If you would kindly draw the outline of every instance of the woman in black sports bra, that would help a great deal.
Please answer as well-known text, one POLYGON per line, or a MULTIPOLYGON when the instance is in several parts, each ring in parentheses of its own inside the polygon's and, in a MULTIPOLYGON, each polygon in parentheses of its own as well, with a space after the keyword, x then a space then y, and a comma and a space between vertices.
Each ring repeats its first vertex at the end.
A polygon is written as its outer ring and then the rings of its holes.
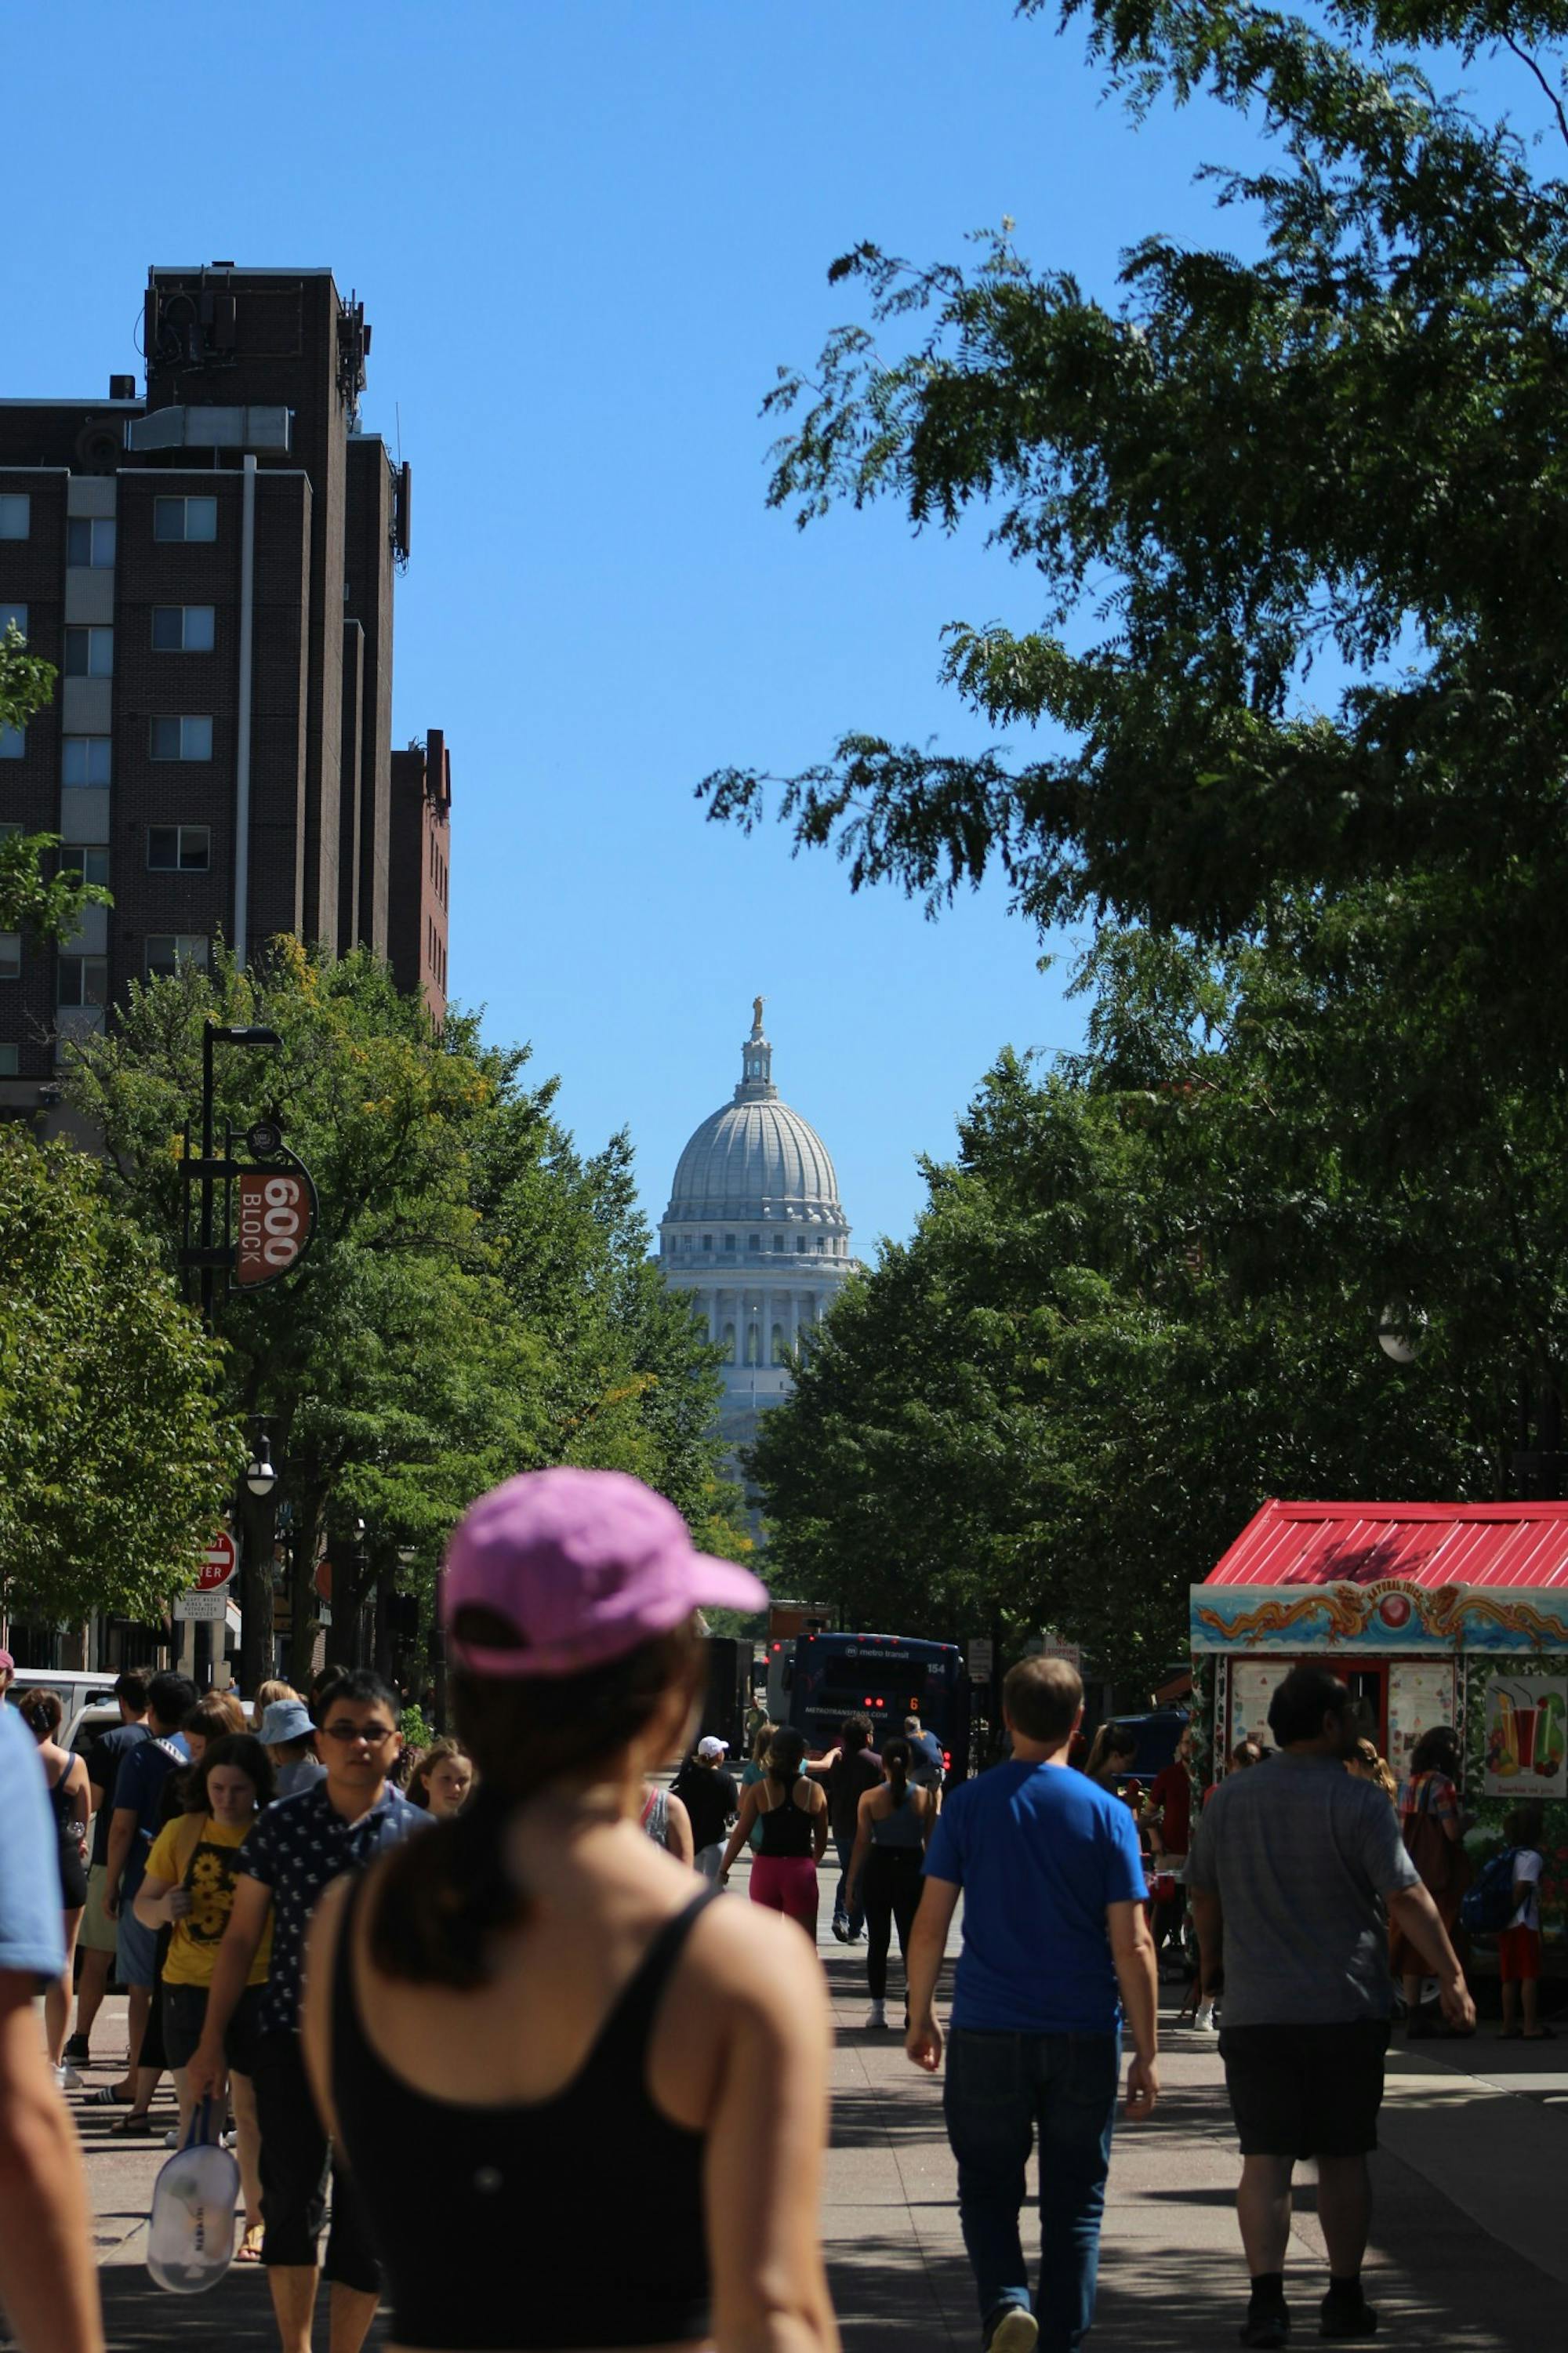
POLYGON ((751 1907, 719 1902, 639 1831, 644 1775, 681 1746, 705 1665, 692 1612, 700 1603, 754 1609, 763 1589, 742 1569, 696 1555, 674 1508, 625 1474, 561 1470, 523 1475, 477 1504, 454 1536, 443 1585, 454 1715, 481 1777, 473 1803, 324 1897, 312 1927, 304 2014, 306 2059, 382 2255, 400 2353, 838 2353, 816 2228, 817 2183, 826 2126, 826 2017, 820 1969, 799 1938, 751 1907))

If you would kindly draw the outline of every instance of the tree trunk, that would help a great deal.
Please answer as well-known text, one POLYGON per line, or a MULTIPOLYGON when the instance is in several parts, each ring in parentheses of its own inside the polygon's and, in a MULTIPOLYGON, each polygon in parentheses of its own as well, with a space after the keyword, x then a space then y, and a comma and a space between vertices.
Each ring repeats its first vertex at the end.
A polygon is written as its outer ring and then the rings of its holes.
POLYGON ((275 1540, 275 1499, 254 1497, 241 1481, 237 1499, 237 1525, 240 1552, 240 1603, 242 1618, 239 1661, 239 1687, 249 1697, 271 1673, 273 1655, 273 1561, 275 1540))
POLYGON ((325 1497, 321 1488, 309 1488, 295 1498, 295 1523, 290 1567, 290 1622, 289 1672, 294 1687, 305 1694, 315 1669, 316 1640, 320 1628, 316 1578, 317 1558, 325 1497))

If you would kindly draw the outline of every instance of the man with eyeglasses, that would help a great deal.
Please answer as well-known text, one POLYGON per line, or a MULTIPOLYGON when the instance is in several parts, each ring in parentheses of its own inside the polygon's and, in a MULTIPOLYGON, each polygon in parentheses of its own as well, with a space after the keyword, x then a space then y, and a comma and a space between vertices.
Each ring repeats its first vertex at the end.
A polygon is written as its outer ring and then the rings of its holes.
MULTIPOLYGON (((283 2353, 310 2353, 330 2150, 307 2081, 297 2032, 306 1932, 314 1906, 331 1881, 357 1871, 428 1820, 387 1778, 402 1746, 396 1700, 374 1673, 354 1670, 327 1685, 319 1701, 316 1744, 327 1778, 265 1810, 237 1856, 238 1877, 230 1921, 216 1959, 202 2042, 189 2067, 189 2086, 196 2100, 219 2090, 226 2073, 223 2042, 269 1918, 273 1925, 271 1968, 259 2013, 254 2073, 260 2128, 265 2263, 283 2353)), ((357 2353, 374 2316, 381 2288, 379 2268, 350 2179, 332 2167, 331 2225, 324 2270, 331 2284, 332 2353, 357 2353)))

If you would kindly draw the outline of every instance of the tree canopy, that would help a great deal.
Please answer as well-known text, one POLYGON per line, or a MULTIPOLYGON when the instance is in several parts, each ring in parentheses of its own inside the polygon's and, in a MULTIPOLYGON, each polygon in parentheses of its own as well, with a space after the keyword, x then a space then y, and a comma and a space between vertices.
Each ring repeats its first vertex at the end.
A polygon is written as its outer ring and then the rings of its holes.
POLYGON ((98 1164, 64 1145, 44 1151, 18 1128, 0 1128, 0 1594, 5 1615, 80 1623, 95 1609, 156 1617, 173 1591, 194 1581, 198 1548, 218 1525, 240 1460, 240 1434, 214 1391, 217 1355, 194 1313, 183 1303, 155 1242, 109 1201, 98 1164))
MULTIPOLYGON (((54 874, 44 873, 47 855, 58 847, 58 837, 49 833, 23 834, 19 829, 0 828, 0 930, 24 933, 37 943, 64 940, 79 928, 83 908, 93 903, 111 903, 108 892, 95 885, 86 885, 68 860, 54 874)), ((0 728, 20 729, 52 702, 56 673, 51 664, 26 653, 25 641, 13 621, 0 636, 0 728)))
MULTIPOLYGON (((1043 924, 1084 913, 1187 933, 1208 945, 1266 934, 1302 892, 1363 892, 1359 977, 1407 991, 1462 955, 1490 1051, 1538 1074, 1563 1067, 1552 996, 1568 854, 1563 804, 1568 710, 1562 674, 1568 491, 1559 408, 1568 358, 1568 209, 1562 8, 1339 5, 1303 16, 1224 0, 1095 0, 1064 10, 1132 113, 1201 95, 1247 117, 1261 135, 1258 166, 1209 175, 1238 249, 1188 249, 1157 226, 1123 258, 1113 300, 1026 259, 1006 226, 981 238, 973 263, 917 264, 862 243, 828 273, 865 296, 865 311, 833 332, 814 371, 784 370, 766 407, 785 421, 770 497, 805 524, 837 504, 894 501, 916 530, 950 531, 973 513, 1033 586, 1025 625, 957 617, 948 630, 945 673, 966 709, 1007 733, 1007 744, 973 755, 910 744, 872 728, 848 735, 818 765, 778 783, 780 810, 800 846, 835 845, 857 887, 885 879, 935 902, 996 866, 1043 924), (1458 54, 1494 53, 1513 72, 1517 104, 1499 121, 1446 90, 1458 54)), ((714 817, 757 822, 774 779, 734 766, 701 786, 714 817)))

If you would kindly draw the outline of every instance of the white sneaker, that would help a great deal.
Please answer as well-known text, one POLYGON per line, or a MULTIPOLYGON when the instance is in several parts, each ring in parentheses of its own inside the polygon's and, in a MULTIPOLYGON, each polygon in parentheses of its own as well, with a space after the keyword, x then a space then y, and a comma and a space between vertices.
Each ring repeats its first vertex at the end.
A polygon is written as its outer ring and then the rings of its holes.
POLYGON ((68 2063, 63 2063, 55 2068, 54 2073, 57 2084, 61 2091, 76 2091, 83 2088, 83 2079, 73 2065, 68 2063))
POLYGON ((1021 2306, 1015 2306, 1004 2316, 990 2338, 986 2353, 1031 2353, 1037 2341, 1038 2327, 1034 2316, 1021 2306))
POLYGON ((163 2139, 163 2145, 166 2149, 177 2149, 180 2145, 180 2137, 177 2127, 167 2130, 163 2139))
POLYGON ((1215 2003, 1212 1999, 1199 2001, 1193 2023, 1197 2031, 1215 2033, 1219 2031, 1215 2016, 1215 2003))
POLYGON ((871 2000, 866 2023, 867 2029, 885 2029, 887 2024, 884 2000, 871 2000))

